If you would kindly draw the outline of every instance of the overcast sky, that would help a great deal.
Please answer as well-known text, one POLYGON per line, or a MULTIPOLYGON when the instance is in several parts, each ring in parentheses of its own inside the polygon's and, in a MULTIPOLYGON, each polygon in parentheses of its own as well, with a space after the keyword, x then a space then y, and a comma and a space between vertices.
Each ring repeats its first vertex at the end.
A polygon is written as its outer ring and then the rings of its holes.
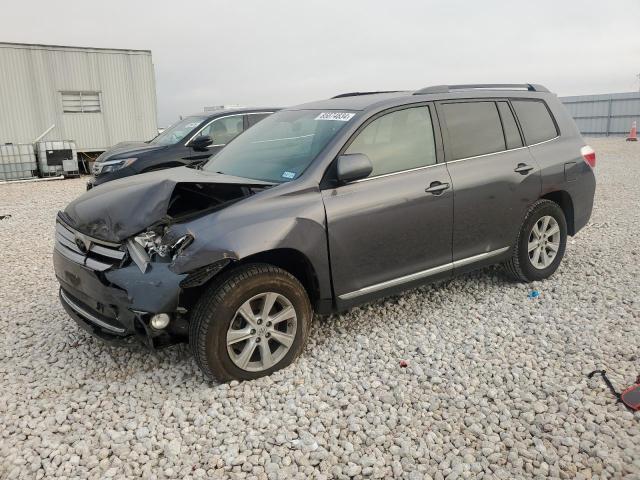
POLYGON ((638 90, 640 67, 640 21, 638 0, 529 1, 311 0, 177 1, 117 0, 99 1, 85 0, 10 0, 3 2, 0 41, 152 50, 155 67, 160 127, 172 123, 179 115, 201 111, 204 106, 225 104, 284 106, 327 97, 346 91, 414 89, 437 83, 530 82, 543 84, 560 95, 601 93, 638 90))

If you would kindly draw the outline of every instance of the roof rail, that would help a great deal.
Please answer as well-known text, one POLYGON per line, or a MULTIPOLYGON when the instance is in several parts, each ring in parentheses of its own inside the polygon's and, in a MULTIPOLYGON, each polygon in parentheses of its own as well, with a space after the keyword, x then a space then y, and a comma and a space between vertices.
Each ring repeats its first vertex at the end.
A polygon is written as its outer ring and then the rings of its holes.
POLYGON ((501 90, 523 90, 539 92, 550 92, 547 88, 541 85, 533 84, 464 84, 460 85, 442 85, 426 87, 416 91, 412 94, 415 95, 443 93, 448 93, 453 90, 471 90, 478 89, 501 90))
POLYGON ((340 98, 356 96, 370 95, 388 93, 395 93, 400 91, 398 90, 394 90, 396 91, 380 91, 358 92, 352 92, 340 94, 335 96, 331 97, 331 99, 335 99, 340 98))

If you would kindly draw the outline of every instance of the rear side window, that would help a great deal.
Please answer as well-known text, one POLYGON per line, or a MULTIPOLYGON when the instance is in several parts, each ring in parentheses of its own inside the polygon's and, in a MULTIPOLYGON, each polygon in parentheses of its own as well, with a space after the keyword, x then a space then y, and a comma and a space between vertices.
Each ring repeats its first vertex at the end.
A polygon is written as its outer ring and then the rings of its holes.
POLYGON ((523 146, 522 140, 512 112, 507 102, 497 102, 498 108, 502 122, 504 133, 507 149, 517 148, 523 146))
POLYGON ((392 112, 380 117, 373 121, 363 129, 345 151, 346 154, 360 153, 367 154, 373 165, 373 170, 370 177, 431 165, 436 163, 435 145, 431 117, 428 107, 415 107, 392 112))
POLYGON ((512 100, 512 103, 522 128, 526 143, 530 145, 554 138, 558 135, 556 126, 546 105, 543 101, 537 100, 512 100))
POLYGON ((270 113, 252 113, 247 115, 248 122, 248 126, 251 127, 270 115, 270 113))
POLYGON ((244 128, 242 115, 233 115, 228 117, 223 117, 215 120, 203 129, 200 133, 200 135, 207 135, 211 137, 215 145, 225 145, 242 132, 244 128))
POLYGON ((453 160, 476 156, 505 150, 505 140, 497 108, 495 102, 464 102, 443 104, 442 108, 450 140, 450 147, 453 160))

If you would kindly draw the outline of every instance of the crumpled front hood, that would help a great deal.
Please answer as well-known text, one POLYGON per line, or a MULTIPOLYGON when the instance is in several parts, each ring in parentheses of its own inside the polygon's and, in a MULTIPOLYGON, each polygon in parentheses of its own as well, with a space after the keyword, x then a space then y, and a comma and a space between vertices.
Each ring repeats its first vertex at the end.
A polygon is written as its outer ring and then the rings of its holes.
POLYGON ((92 237, 111 242, 121 242, 164 219, 178 218, 181 210, 191 214, 199 209, 204 211, 243 198, 252 193, 251 188, 263 188, 273 184, 255 180, 202 171, 185 167, 179 167, 128 177, 101 185, 88 191, 69 204, 61 215, 64 221, 75 229, 92 237), (184 203, 184 208, 180 208, 180 202, 184 203))
POLYGON ((165 148, 165 146, 149 144, 144 142, 122 142, 114 146, 100 155, 96 160, 97 163, 119 158, 130 158, 145 153, 165 148))

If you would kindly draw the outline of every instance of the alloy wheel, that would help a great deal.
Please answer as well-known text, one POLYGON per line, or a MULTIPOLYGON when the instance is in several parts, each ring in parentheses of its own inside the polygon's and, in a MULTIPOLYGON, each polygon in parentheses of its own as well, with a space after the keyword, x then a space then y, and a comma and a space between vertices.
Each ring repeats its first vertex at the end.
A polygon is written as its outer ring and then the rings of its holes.
POLYGON ((560 247, 560 228, 555 218, 551 216, 543 216, 534 224, 529 235, 528 244, 528 254, 531 264, 537 269, 541 270, 550 266, 556 257, 560 247))
POLYGON ((256 372, 265 370, 274 366, 287 354, 295 340, 297 325, 297 316, 291 301, 281 294, 273 292, 265 292, 252 297, 241 305, 236 312, 227 331, 227 350, 232 361, 237 367, 243 370, 256 372))

